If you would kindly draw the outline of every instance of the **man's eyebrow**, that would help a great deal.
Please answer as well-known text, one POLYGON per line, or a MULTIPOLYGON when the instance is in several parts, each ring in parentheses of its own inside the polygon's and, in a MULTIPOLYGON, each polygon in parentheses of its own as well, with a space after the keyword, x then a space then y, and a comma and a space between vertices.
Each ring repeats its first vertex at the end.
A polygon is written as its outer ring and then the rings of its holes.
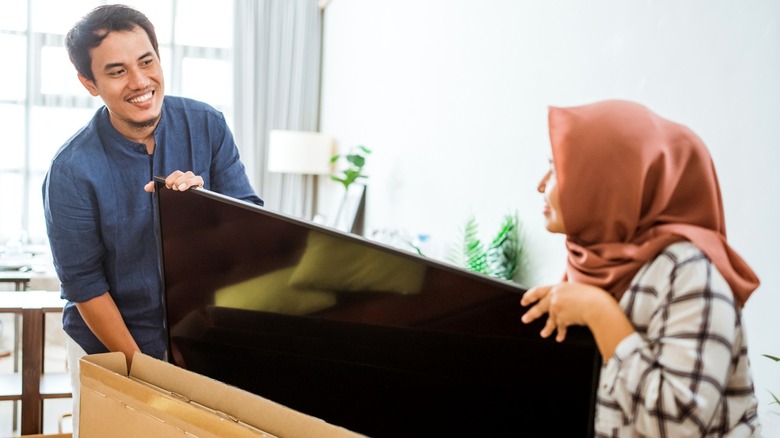
MULTIPOLYGON (((104 70, 109 70, 118 67, 123 67, 125 63, 109 63, 104 66, 104 70)), ((143 59, 153 55, 154 54, 150 51, 151 52, 147 52, 142 55, 138 57, 138 61, 143 60, 143 59)))
POLYGON ((122 67, 125 65, 122 63, 109 63, 104 66, 104 70, 110 70, 117 67, 122 67))

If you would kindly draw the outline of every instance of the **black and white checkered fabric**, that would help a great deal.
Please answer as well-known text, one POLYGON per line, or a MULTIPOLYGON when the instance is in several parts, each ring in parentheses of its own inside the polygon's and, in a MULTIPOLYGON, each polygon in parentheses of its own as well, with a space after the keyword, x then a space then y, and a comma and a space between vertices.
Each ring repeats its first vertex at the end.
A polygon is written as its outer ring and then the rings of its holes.
POLYGON ((596 437, 756 437, 761 435, 740 309, 736 307, 729 286, 709 259, 690 242, 678 242, 670 246, 638 272, 619 304, 638 331, 619 343, 614 356, 602 368, 598 393, 595 429, 596 437))

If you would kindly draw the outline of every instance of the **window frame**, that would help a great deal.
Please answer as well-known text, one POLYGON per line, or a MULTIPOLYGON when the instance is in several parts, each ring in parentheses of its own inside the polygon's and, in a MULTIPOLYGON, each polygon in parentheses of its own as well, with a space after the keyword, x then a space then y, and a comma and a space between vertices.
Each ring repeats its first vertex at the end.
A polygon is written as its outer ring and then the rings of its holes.
MULTIPOLYGON (((90 95, 86 90, 80 95, 43 93, 42 56, 45 47, 64 47, 65 35, 34 31, 32 27, 34 16, 33 0, 28 0, 26 30, 0 29, 0 35, 23 36, 26 47, 24 100, 0 98, 0 104, 20 105, 24 113, 23 144, 23 157, 21 166, 0 167, 0 178, 5 179, 21 174, 21 205, 3 205, 3 210, 12 214, 18 213, 17 218, 6 217, 3 223, 14 223, 19 219, 19 229, 0 229, 0 249, 10 240, 21 238, 23 244, 41 245, 48 244, 42 212, 38 213, 32 206, 34 199, 41 203, 41 187, 34 187, 36 182, 43 181, 49 163, 33 163, 33 121, 33 107, 73 109, 96 109, 104 105, 101 100, 90 95)), ((193 58, 223 61, 229 65, 227 77, 212 79, 229 82, 229 92, 224 102, 207 102, 226 114, 226 119, 231 120, 233 93, 233 64, 232 55, 233 47, 206 47, 176 44, 175 38, 176 10, 187 0, 169 0, 152 12, 142 11, 150 16, 169 7, 170 23, 154 23, 158 30, 158 35, 170 35, 170 41, 159 41, 160 51, 170 53, 170 60, 163 59, 167 95, 182 95, 183 62, 187 58, 193 58), (167 30, 160 31, 165 25, 167 30)), ((85 119, 82 125, 74 128, 73 133, 90 121, 85 119)), ((19 190, 15 187, 4 187, 3 190, 19 190)), ((11 195, 8 200, 15 202, 18 198, 11 195)), ((61 138, 60 145, 68 139, 61 138)), ((73 81, 77 80, 73 69, 73 81)), ((232 22, 227 24, 232 29, 232 22)))

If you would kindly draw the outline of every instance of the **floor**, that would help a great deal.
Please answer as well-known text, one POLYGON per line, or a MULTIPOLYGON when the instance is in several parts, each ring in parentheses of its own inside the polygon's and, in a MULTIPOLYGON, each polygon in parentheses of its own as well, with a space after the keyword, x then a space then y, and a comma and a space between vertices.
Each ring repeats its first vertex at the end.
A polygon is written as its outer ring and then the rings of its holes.
MULTIPOLYGON (((46 341, 44 349, 44 372, 61 372, 67 370, 65 336, 61 326, 61 313, 48 314, 46 321, 46 341)), ((44 417, 44 426, 43 433, 50 434, 72 432, 69 415, 72 409, 72 399, 67 399, 58 399, 46 400, 43 407, 44 417)), ((0 352, 11 352, 10 357, 0 357, 0 373, 13 373, 15 367, 21 368, 21 352, 14 352, 14 315, 2 313, 0 317, 0 352)), ((0 401, 0 434, 1 438, 20 436, 20 430, 21 419, 18 404, 15 410, 13 401, 0 401), (16 411, 17 418, 14 422, 14 411, 16 411)))

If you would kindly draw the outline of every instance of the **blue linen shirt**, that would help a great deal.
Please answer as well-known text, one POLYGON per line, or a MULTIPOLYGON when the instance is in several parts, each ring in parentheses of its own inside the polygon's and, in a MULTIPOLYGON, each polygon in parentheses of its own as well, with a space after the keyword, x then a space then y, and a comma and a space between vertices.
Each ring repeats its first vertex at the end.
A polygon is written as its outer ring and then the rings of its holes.
POLYGON ((264 204, 251 187, 232 135, 221 113, 204 103, 179 97, 165 96, 162 108, 162 115, 154 134, 155 146, 152 156, 147 153, 145 145, 127 140, 110 123, 107 108, 101 107, 90 122, 66 142, 55 155, 43 184, 44 214, 55 268, 61 283, 61 296, 68 301, 63 311, 64 331, 89 354, 108 351, 83 321, 74 303, 87 301, 109 291, 141 352, 157 358, 163 358, 167 348, 162 297, 162 277, 157 237, 155 196, 142 188, 156 176, 166 176, 176 170, 190 170, 203 178, 205 188, 259 205, 264 204))

